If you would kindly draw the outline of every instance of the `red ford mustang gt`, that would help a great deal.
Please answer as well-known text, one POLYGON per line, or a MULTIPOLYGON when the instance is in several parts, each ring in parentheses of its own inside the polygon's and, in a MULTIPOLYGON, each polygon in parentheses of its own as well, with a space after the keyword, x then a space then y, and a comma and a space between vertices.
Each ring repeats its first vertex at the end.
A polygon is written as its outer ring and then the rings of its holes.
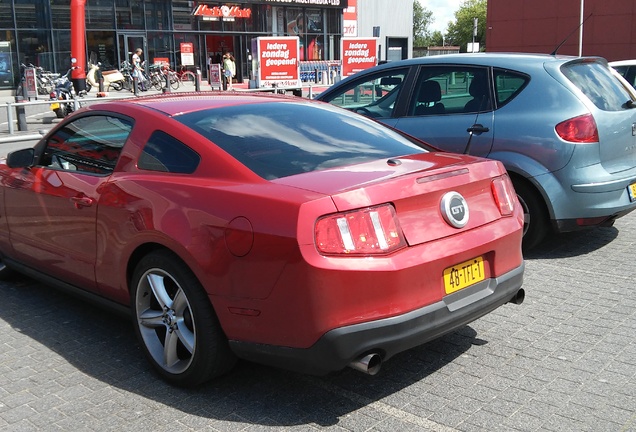
POLYGON ((82 109, 56 126, 35 147, 10 153, 0 164, 0 248, 2 275, 13 269, 127 310, 149 361, 168 382, 191 387, 228 371, 237 357, 311 374, 324 374, 350 366, 372 374, 390 357, 460 327, 509 302, 523 302, 522 211, 501 162, 438 151, 362 116, 320 102, 270 95, 232 95, 208 93, 167 95, 101 103, 82 109))

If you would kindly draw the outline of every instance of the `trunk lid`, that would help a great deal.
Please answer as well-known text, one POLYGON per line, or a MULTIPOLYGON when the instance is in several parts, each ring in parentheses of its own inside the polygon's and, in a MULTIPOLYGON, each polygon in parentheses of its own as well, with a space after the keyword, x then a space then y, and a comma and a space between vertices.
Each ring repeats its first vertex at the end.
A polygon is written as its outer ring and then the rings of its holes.
POLYGON ((500 162, 468 156, 439 152, 376 161, 337 169, 320 171, 278 179, 273 182, 330 195, 339 212, 369 207, 389 202, 394 205, 401 228, 409 245, 414 245, 452 235, 490 223, 502 217, 498 205, 495 201, 491 188, 492 178, 506 174, 505 168, 500 162), (456 192, 464 196, 469 210, 469 221, 463 228, 455 228, 445 221, 441 203, 444 196, 450 192, 456 192))

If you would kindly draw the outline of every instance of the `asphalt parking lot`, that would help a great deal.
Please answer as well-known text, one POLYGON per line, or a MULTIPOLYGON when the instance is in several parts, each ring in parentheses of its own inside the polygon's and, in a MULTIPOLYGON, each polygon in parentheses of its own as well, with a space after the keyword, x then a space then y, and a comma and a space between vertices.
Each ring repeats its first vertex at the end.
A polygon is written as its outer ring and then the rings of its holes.
POLYGON ((237 431, 500 431, 636 431, 636 268, 634 258, 636 235, 636 214, 631 214, 610 227, 555 237, 526 258, 525 303, 519 306, 508 305, 454 333, 386 361, 380 374, 372 377, 350 369, 324 377, 304 376, 242 361, 230 374, 193 391, 167 386, 150 370, 138 346, 129 319, 92 306, 22 276, 0 285, 0 430, 148 431, 186 430, 237 431))

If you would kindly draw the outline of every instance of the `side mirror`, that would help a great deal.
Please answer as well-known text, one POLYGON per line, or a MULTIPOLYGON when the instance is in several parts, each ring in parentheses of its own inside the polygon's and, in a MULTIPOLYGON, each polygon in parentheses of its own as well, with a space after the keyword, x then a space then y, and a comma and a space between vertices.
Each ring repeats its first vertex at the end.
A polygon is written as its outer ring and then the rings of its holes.
POLYGON ((13 168, 24 168, 33 166, 34 162, 34 148, 28 148, 10 152, 7 156, 6 162, 8 167, 13 168))

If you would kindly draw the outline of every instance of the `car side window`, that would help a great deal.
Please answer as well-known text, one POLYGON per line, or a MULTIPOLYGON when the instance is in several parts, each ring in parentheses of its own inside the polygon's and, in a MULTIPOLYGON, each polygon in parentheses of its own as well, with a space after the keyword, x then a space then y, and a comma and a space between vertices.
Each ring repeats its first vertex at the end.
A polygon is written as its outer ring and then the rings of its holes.
POLYGON ((376 74, 352 81, 341 93, 334 96, 328 101, 332 104, 360 113, 373 118, 387 118, 392 116, 405 79, 409 69, 407 68, 385 70, 376 74))
POLYGON ((636 67, 626 66, 614 66, 614 69, 634 87, 636 87, 636 67))
POLYGON ((506 70, 495 69, 494 71, 497 106, 500 107, 514 99, 523 89, 529 82, 530 78, 526 75, 506 70))
POLYGON ((491 110, 493 105, 488 72, 486 68, 457 65, 458 66, 448 66, 422 67, 418 76, 410 102, 408 116, 421 116, 480 112, 491 110))
POLYGON ((162 131, 154 131, 150 138, 144 147, 138 161, 137 168, 146 170, 188 174, 194 172, 198 166, 200 161, 200 156, 192 149, 180 141, 168 134, 162 131))
POLYGON ((132 121, 107 115, 96 114, 82 117, 72 120, 59 130, 47 140, 43 151, 38 160, 38 165, 46 167, 68 171, 74 171, 102 175, 109 175, 114 169, 122 149, 132 129, 132 121))

